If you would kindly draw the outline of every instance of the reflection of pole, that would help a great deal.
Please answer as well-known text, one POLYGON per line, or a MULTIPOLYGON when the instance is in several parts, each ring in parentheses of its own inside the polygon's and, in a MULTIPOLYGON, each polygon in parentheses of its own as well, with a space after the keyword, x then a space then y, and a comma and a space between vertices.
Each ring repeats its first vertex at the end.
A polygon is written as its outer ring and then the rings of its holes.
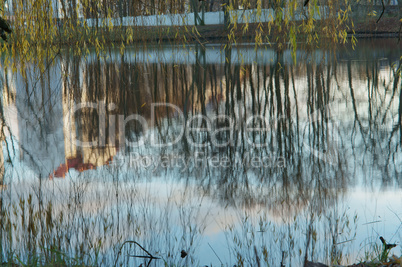
POLYGON ((201 25, 205 25, 205 13, 206 5, 205 1, 202 1, 201 8, 202 16, 200 17, 202 17, 201 21, 201 25))
POLYGON ((204 24, 203 21, 200 17, 198 11, 198 5, 197 0, 191 0, 191 7, 194 14, 194 25, 196 26, 198 25, 198 21, 200 21, 200 25, 203 25, 204 24))
POLYGON ((228 30, 230 24, 229 9, 229 0, 224 0, 223 6, 224 18, 224 25, 226 30, 228 30))
POLYGON ((232 78, 231 73, 231 45, 229 44, 227 44, 225 50, 225 69, 225 77, 226 89, 225 87, 226 95, 226 109, 226 113, 229 114, 233 114, 234 112, 234 110, 233 109, 233 113, 229 113, 230 103, 231 99, 232 101, 231 95, 233 91, 231 89, 232 78))
POLYGON ((201 65, 205 70, 206 68, 206 67, 205 46, 201 46, 198 44, 197 43, 195 47, 196 55, 196 63, 197 65, 201 65))
POLYGON ((281 50, 277 52, 277 61, 275 67, 274 81, 275 85, 275 92, 276 98, 278 126, 277 127, 277 131, 278 145, 279 155, 282 156, 282 112, 282 108, 281 89, 280 72, 282 68, 283 56, 281 50))
POLYGON ((120 18, 120 25, 123 26, 123 7, 122 0, 119 0, 118 2, 118 6, 120 18))
MULTIPOLYGON (((198 93, 201 104, 201 111, 204 116, 206 116, 206 99, 205 94, 207 90, 206 88, 207 80, 207 70, 205 52, 205 46, 201 46, 197 44, 196 47, 197 55, 196 53, 197 58, 196 63, 197 69, 198 69, 196 74, 198 79, 198 86, 197 84, 198 89, 198 93), (197 67, 201 65, 201 68, 197 67), (201 77, 202 74, 202 79, 201 77)), ((207 132, 208 137, 208 141, 210 141, 210 139, 209 132, 207 132)))

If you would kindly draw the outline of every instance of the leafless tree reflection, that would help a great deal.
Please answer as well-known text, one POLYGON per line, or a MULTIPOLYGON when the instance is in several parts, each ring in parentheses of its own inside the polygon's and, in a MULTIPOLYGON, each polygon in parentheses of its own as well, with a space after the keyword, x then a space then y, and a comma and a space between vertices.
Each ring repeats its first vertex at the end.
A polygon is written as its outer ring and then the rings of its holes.
MULTIPOLYGON (((9 182, 6 166, 12 166, 14 160, 23 163, 39 177, 39 184, 46 178, 64 178, 73 173, 85 174, 95 170, 106 174, 98 183, 111 183, 105 202, 128 210, 111 209, 114 225, 109 229, 122 240, 126 233, 124 228, 125 218, 136 204, 133 199, 142 193, 138 189, 122 188, 121 183, 130 180, 133 186, 139 186, 144 179, 172 179, 178 183, 184 183, 189 195, 207 197, 215 206, 242 211, 266 211, 272 220, 280 221, 289 227, 293 218, 300 216, 304 218, 306 235, 298 237, 300 242, 281 249, 290 255, 297 245, 303 248, 302 258, 309 259, 314 256, 315 228, 319 217, 327 218, 327 253, 335 262, 341 253, 335 245, 339 242, 337 217, 342 216, 334 211, 349 189, 359 184, 370 187, 379 182, 382 187, 401 185, 401 161, 402 123, 400 58, 391 53, 385 61, 382 57, 363 55, 358 62, 333 51, 303 52, 297 64, 292 64, 288 54, 282 50, 256 51, 256 61, 243 63, 240 48, 228 46, 221 50, 224 59, 222 63, 211 62, 211 48, 198 45, 182 52, 193 61, 189 62, 165 58, 174 54, 177 48, 165 49, 165 57, 152 61, 147 49, 137 48, 121 53, 110 50, 108 55, 101 56, 93 55, 83 56, 62 54, 43 71, 29 65, 16 73, 12 80, 6 75, 3 80, 3 99, 1 107, 1 141, 4 145, 0 159, 0 187, 9 182), (149 159, 150 168, 130 167, 130 162, 116 162, 121 158, 130 160, 132 154, 142 160, 149 159), (18 144, 20 157, 12 158, 14 144, 18 144), (7 117, 15 106, 16 120, 10 121, 7 117), (77 146, 76 141, 97 144, 93 146, 77 146), (85 107, 75 110, 79 103, 88 103, 85 107), (11 135, 13 124, 19 130, 11 135), (270 61, 262 61, 268 53, 270 61), (165 103, 156 107, 154 103, 165 103), (172 146, 161 146, 170 142, 172 146)), ((83 221, 91 207, 84 206, 85 188, 96 185, 96 180, 70 185, 76 194, 69 199, 76 205, 67 209, 72 217, 83 221)), ((39 239, 34 238, 36 229, 28 223, 29 241, 32 254, 39 239)), ((191 233, 185 232, 187 243, 196 239, 191 233)), ((38 214, 46 213, 46 203, 41 203, 38 214)), ((9 243, 2 234, 0 241, 6 247, 9 243)), ((90 236, 90 226, 83 235, 90 236)), ((4 210, 2 191, 0 206, 4 210)), ((246 251, 256 251, 251 246, 246 251)))

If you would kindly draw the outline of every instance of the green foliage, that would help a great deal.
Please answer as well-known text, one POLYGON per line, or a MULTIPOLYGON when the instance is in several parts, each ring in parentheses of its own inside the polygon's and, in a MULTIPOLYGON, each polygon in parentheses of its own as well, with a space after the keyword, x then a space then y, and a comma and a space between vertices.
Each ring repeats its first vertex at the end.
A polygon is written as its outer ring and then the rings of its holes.
MULTIPOLYGON (((165 3, 154 1, 150 4, 138 3, 122 13, 120 9, 109 1, 86 0, 66 2, 61 0, 61 14, 64 18, 59 19, 53 18, 54 11, 51 0, 18 0, 14 2, 14 18, 11 22, 13 32, 10 36, 9 44, 3 43, 1 49, 1 53, 6 55, 5 65, 14 61, 13 70, 25 62, 31 61, 40 64, 44 57, 50 58, 65 48, 73 49, 78 54, 86 54, 92 46, 98 54, 105 51, 109 45, 119 44, 123 52, 125 46, 134 42, 145 42, 162 39, 166 36, 175 42, 188 42, 189 37, 197 42, 201 42, 202 35, 194 28, 193 32, 178 30, 180 27, 160 28, 150 28, 114 26, 112 19, 118 19, 124 16, 137 16, 147 14, 177 14, 184 13, 185 2, 181 0, 170 0, 165 3), (83 18, 92 18, 94 26, 90 27, 83 18), (9 58, 18 59, 18 62, 9 58), (82 18, 77 14, 83 14, 82 18)), ((318 0, 310 0, 308 6, 303 7, 302 2, 295 0, 282 1, 276 0, 269 2, 262 0, 253 1, 249 0, 233 1, 226 0, 222 2, 221 8, 225 13, 225 17, 228 22, 226 35, 229 46, 242 40, 241 37, 250 33, 254 38, 255 45, 259 46, 265 43, 275 43, 280 51, 287 48, 291 49, 294 62, 296 58, 296 50, 305 46, 321 47, 327 44, 345 43, 348 39, 347 31, 353 31, 353 24, 350 19, 351 9, 350 3, 346 0, 330 0, 324 5, 319 6, 318 0), (251 13, 238 12, 239 6, 252 11, 251 13), (257 18, 257 23, 251 26, 251 18, 257 18), (237 22, 242 17, 243 25, 237 22)), ((193 9, 200 11, 205 11, 205 5, 195 1, 193 9)), ((351 42, 354 46, 357 40, 352 36, 351 42)), ((42 63, 42 70, 46 67, 42 63)))

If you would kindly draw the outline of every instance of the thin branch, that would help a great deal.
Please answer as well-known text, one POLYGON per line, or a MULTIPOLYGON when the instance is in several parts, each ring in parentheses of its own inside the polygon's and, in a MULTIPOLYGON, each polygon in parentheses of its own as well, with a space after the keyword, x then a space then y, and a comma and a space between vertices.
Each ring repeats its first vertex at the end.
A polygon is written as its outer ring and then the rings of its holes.
POLYGON ((147 256, 140 256, 128 255, 132 257, 142 258, 146 258, 150 259, 147 265, 148 266, 149 266, 152 260, 155 259, 159 259, 161 258, 155 257, 144 248, 138 243, 136 241, 132 241, 128 240, 123 243, 120 248, 117 255, 114 266, 116 267, 117 265, 118 260, 122 250, 123 246, 128 243, 137 245, 138 246, 146 253, 149 255, 147 256))
POLYGON ((153 259, 159 259, 161 258, 150 256, 136 255, 127 255, 130 257, 142 258, 153 259))
POLYGON ((208 244, 209 246, 214 253, 221 263, 223 266, 223 263, 218 255, 209 243, 208 244))
POLYGON ((354 238, 349 240, 348 240, 336 243, 335 245, 338 245, 353 241, 356 239, 354 238))
POLYGON ((382 0, 382 8, 383 6, 382 12, 376 23, 378 23, 382 17, 384 13, 385 9, 385 7, 384 0, 382 0))

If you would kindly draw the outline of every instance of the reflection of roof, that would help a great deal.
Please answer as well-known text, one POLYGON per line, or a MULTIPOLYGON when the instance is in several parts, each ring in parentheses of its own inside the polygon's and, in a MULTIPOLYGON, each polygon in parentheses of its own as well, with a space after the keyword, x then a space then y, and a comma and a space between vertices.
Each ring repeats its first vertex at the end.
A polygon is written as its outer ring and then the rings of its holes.
MULTIPOLYGON (((71 168, 76 170, 80 172, 82 172, 86 170, 96 169, 95 165, 91 163, 84 163, 83 160, 82 156, 78 156, 74 158, 70 158, 66 159, 66 163, 64 164, 60 164, 58 168, 51 174, 49 175, 49 179, 58 178, 64 178, 66 174, 71 168)), ((110 159, 106 161, 103 165, 108 165, 111 160, 112 162, 113 158, 112 156, 110 159)))

